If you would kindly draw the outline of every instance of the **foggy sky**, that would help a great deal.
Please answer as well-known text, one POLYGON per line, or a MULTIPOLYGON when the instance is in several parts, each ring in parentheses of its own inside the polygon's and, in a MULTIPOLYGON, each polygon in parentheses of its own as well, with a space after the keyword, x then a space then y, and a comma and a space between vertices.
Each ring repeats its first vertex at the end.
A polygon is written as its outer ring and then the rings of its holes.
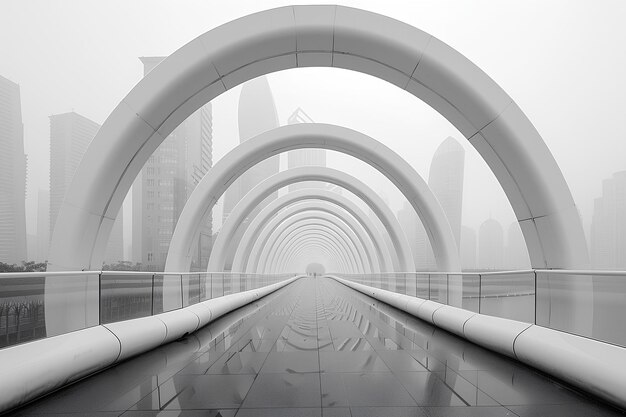
MULTIPOLYGON (((342 1, 338 3, 388 15, 427 31, 457 49, 490 75, 523 109, 545 140, 567 179, 588 231, 594 198, 601 195, 601 181, 617 171, 626 169, 626 49, 626 1, 531 1, 456 1, 342 1)), ((20 84, 26 149, 28 155, 27 230, 34 232, 37 190, 49 188, 49 116, 74 110, 100 124, 143 75, 139 56, 167 56, 190 40, 220 24, 256 11, 288 4, 292 1, 129 1, 3 0, 0 16, 0 74, 20 84)), ((281 125, 296 107, 301 107, 317 122, 334 123, 362 131, 386 144, 407 159, 426 180, 433 151, 448 136, 455 136, 467 148, 463 223, 475 228, 488 217, 497 218, 505 228, 515 219, 501 189, 480 157, 453 126, 418 99, 385 82, 354 72, 326 68, 289 70, 269 75, 281 125)), ((238 143, 236 108, 240 86, 214 100, 214 162, 238 143)), ((395 212, 402 206, 402 198, 377 174, 370 170, 374 189, 384 190, 395 212)), ((329 164, 363 176, 359 163, 329 154, 329 164)))

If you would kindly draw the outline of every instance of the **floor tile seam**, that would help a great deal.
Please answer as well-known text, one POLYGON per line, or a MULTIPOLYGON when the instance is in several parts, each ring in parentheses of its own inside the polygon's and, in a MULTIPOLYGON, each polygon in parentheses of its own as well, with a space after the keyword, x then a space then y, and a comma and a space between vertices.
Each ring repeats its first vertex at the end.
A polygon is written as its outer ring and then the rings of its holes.
MULTIPOLYGON (((316 280, 314 281, 315 295, 315 314, 316 334, 317 354, 319 375, 318 375, 320 398, 320 407, 324 406, 323 405, 323 394, 321 378, 321 364, 320 353, 319 332, 318 323, 319 325, 318 316, 318 303, 323 303, 323 299, 319 298, 319 288, 318 281, 316 280)), ((321 414, 323 415, 323 409, 321 414)))
MULTIPOLYGON (((451 368, 446 364, 444 364, 445 367, 460 377, 474 387, 483 394, 495 402, 499 405, 506 408, 508 406, 504 404, 503 404, 485 391, 475 384, 462 374, 458 371, 462 371, 461 370, 457 371, 452 368, 451 368)), ((435 375, 437 376, 441 379, 443 380, 439 375, 435 375)), ((478 370, 475 371, 478 372, 478 370)))
MULTIPOLYGON (((238 406, 238 410, 241 409, 245 402, 254 385, 257 381, 258 378, 261 373, 261 372, 272 352, 271 348, 270 346, 270 351, 259 368, 259 372, 255 375, 251 385, 250 386, 242 399, 239 408, 238 406)), ((292 289, 292 291, 299 289, 298 287, 292 289)), ((274 346, 276 345, 277 341, 278 340, 276 340, 273 345, 274 346)), ((237 411, 236 415, 239 412, 237 411)))

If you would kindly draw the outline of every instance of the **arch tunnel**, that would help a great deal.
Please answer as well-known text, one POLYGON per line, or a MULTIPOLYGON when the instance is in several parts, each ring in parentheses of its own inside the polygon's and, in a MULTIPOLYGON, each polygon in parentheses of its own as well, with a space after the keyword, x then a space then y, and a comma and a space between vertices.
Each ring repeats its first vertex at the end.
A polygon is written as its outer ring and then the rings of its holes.
POLYGON ((621 346, 561 331, 574 319, 579 330, 592 327, 594 303, 581 295, 590 283, 572 280, 570 292, 543 324, 537 318, 537 275, 551 270, 574 271, 587 257, 582 225, 568 187, 551 153, 525 114, 497 84, 457 51, 430 35, 398 21, 366 11, 340 6, 289 6, 250 15, 211 30, 179 49, 138 83, 111 113, 86 153, 60 211, 52 240, 48 276, 45 282, 46 339, 0 351, 0 358, 7 361, 48 347, 48 353, 30 363, 50 373, 41 381, 13 366, 7 370, 18 382, 0 395, 4 409, 18 406, 98 371, 106 370, 21 409, 21 413, 116 413, 130 415, 152 412, 210 411, 216 415, 456 415, 462 407, 478 415, 521 413, 532 407, 557 404, 556 413, 580 407, 610 415, 626 405, 624 378, 603 361, 573 369, 570 365, 600 354, 618 361, 626 357, 621 346), (140 168, 169 133, 199 107, 233 87, 261 75, 285 69, 311 66, 349 69, 373 75, 420 98, 451 122, 478 151, 501 184, 524 234, 533 269, 514 273, 534 275, 535 288, 532 294, 535 309, 532 320, 481 311, 483 276, 461 272, 459 251, 446 214, 426 182, 403 157, 368 135, 345 127, 315 123, 279 127, 249 139, 227 154, 201 179, 184 206, 170 242, 164 271, 149 274, 151 294, 149 314, 117 322, 102 322, 104 271, 89 273, 100 265, 115 216, 140 168), (389 207, 366 183, 340 170, 323 167, 293 168, 264 179, 241 199, 224 223, 210 256, 206 272, 191 272, 192 247, 209 213, 227 188, 252 167, 285 151, 310 148, 333 150, 355 157, 382 173, 402 193, 423 224, 435 256, 437 270, 418 274, 407 237, 389 207), (291 184, 313 181, 333 184, 351 192, 360 204, 326 189, 299 188, 255 210, 269 195, 291 184), (580 395, 572 386, 590 392, 613 406, 580 395), (360 206, 367 206, 375 216, 373 220, 360 206), (532 372, 532 366, 551 376, 532 372))

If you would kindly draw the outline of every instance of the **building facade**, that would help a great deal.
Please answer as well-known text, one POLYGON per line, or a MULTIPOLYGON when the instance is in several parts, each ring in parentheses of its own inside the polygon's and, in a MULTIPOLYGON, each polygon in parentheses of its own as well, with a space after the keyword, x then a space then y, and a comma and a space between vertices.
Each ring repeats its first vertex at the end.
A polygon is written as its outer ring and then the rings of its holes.
MULTIPOLYGON (((187 199, 201 178, 208 172, 212 165, 212 104, 208 103, 193 114, 172 132, 150 157, 132 186, 132 260, 141 263, 144 270, 163 271, 172 234, 187 199)), ((212 240, 212 217, 210 213, 200 230, 198 245, 192 260, 192 269, 200 269, 208 263, 212 240)), ((141 57, 145 76, 165 58, 163 57, 141 57)))
MULTIPOLYGON (((452 137, 447 137, 440 145, 434 153, 429 172, 428 184, 441 205, 449 221, 457 246, 460 251, 461 243, 462 206, 463 196, 464 172, 465 151, 458 141, 452 137)), ((414 241, 416 267, 421 270, 432 270, 437 267, 428 237, 422 223, 417 219, 414 235, 408 238, 414 241)))
POLYGON ((603 269, 626 269, 626 171, 621 171, 613 174, 611 178, 604 180, 602 186, 602 196, 594 200, 594 208, 590 232, 591 263, 594 268, 603 269))
POLYGON ((20 85, 0 76, 0 262, 12 264, 27 260, 27 244, 25 210, 27 160, 24 151, 23 128, 21 109, 20 85))

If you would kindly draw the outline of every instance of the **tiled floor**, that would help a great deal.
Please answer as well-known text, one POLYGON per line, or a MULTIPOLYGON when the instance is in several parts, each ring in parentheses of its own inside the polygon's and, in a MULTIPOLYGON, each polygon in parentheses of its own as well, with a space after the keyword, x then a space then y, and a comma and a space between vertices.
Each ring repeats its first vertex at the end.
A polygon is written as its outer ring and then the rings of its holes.
POLYGON ((611 416, 623 414, 556 383, 524 366, 485 350, 327 279, 303 279, 288 287, 224 317, 193 335, 126 362, 41 400, 17 412, 21 416, 53 415, 86 416, 180 416, 362 417, 369 416, 399 417, 474 416, 611 416))

